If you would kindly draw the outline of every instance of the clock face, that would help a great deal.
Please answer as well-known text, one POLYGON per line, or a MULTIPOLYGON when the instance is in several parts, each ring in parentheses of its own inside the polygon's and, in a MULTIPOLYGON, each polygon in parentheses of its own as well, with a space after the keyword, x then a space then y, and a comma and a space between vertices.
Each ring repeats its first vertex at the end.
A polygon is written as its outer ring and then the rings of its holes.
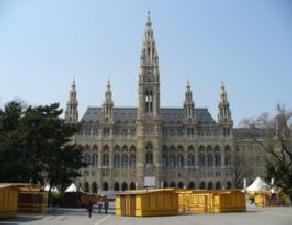
POLYGON ((146 81, 150 82, 154 81, 154 78, 152 74, 152 70, 151 69, 147 69, 149 70, 146 70, 145 77, 146 81))

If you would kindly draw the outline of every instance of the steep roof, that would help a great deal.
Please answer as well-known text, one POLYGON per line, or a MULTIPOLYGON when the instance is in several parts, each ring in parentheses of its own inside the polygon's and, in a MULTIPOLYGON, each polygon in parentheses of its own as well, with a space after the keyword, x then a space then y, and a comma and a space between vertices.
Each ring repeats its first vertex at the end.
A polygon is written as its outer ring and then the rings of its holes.
MULTIPOLYGON (((137 114, 137 108, 129 108, 118 107, 113 109, 114 115, 114 120, 118 122, 134 123, 136 122, 137 114)), ((180 108, 162 108, 161 111, 162 116, 162 120, 167 123, 178 123, 183 121, 184 113, 184 109, 180 108)), ((101 120, 102 116, 102 108, 98 107, 88 107, 83 117, 82 121, 85 122, 96 122, 101 120)), ((212 117, 207 108, 198 108, 194 110, 197 117, 199 123, 213 123, 215 122, 212 117)))

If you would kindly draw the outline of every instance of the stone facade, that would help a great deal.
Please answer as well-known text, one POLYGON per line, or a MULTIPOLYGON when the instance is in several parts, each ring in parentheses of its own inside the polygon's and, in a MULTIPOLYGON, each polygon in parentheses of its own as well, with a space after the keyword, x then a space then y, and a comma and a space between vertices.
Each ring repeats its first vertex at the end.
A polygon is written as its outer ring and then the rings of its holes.
MULTIPOLYGON (((144 33, 144 39, 141 52, 138 91, 139 104, 137 108, 129 108, 115 107, 112 98, 110 82, 107 82, 104 102, 101 107, 88 107, 81 121, 81 131, 73 137, 73 142, 84 147, 84 160, 91 165, 81 171, 82 175, 76 182, 85 191, 92 192, 113 190, 117 191, 131 189, 141 189, 146 186, 145 177, 151 178, 156 188, 167 187, 211 189, 233 188, 233 161, 232 157, 235 146, 242 148, 241 129, 233 129, 233 125, 229 103, 224 85, 221 83, 218 107, 218 120, 214 121, 207 108, 196 108, 193 100, 193 96, 189 82, 186 83, 185 98, 183 108, 160 108, 160 83, 159 58, 157 54, 150 15, 148 15, 144 33)), ((74 123, 78 121, 75 83, 73 83, 65 115, 66 122, 74 123)))

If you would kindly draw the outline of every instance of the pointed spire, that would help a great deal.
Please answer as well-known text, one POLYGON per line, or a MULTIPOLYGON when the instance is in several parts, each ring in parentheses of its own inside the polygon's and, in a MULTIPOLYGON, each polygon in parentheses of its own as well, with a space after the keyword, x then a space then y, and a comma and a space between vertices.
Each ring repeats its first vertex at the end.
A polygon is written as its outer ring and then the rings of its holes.
POLYGON ((73 79, 69 96, 69 100, 67 101, 65 113, 65 121, 68 122, 73 122, 73 123, 78 121, 78 112, 77 108, 78 104, 77 99, 77 95, 76 88, 75 79, 73 79))
POLYGON ((223 83, 224 82, 221 82, 220 89, 220 102, 223 103, 227 103, 228 102, 227 93, 225 89, 225 87, 223 83))
POLYGON ((192 93, 189 81, 187 81, 186 86, 185 99, 184 103, 185 117, 185 121, 190 122, 194 122, 195 120, 195 105, 193 99, 193 93, 192 93))
POLYGON ((111 121, 113 118, 113 110, 114 102, 112 100, 112 95, 110 81, 108 77, 106 84, 105 97, 105 99, 103 104, 103 108, 104 118, 106 121, 111 121))
POLYGON ((147 22, 146 21, 146 26, 151 26, 152 25, 151 21, 150 10, 146 13, 148 13, 147 22))

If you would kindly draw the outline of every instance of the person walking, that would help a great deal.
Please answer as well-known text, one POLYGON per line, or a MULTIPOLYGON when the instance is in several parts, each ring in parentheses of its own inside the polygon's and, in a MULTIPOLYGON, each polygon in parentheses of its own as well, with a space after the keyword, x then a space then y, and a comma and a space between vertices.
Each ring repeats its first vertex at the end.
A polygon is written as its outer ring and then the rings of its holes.
POLYGON ((91 218, 92 217, 93 205, 91 201, 89 201, 87 205, 88 217, 91 218))
POLYGON ((107 213, 108 209, 108 201, 109 200, 105 199, 104 204, 105 213, 107 213))
POLYGON ((98 213, 101 213, 102 205, 102 203, 99 199, 98 204, 98 213))

